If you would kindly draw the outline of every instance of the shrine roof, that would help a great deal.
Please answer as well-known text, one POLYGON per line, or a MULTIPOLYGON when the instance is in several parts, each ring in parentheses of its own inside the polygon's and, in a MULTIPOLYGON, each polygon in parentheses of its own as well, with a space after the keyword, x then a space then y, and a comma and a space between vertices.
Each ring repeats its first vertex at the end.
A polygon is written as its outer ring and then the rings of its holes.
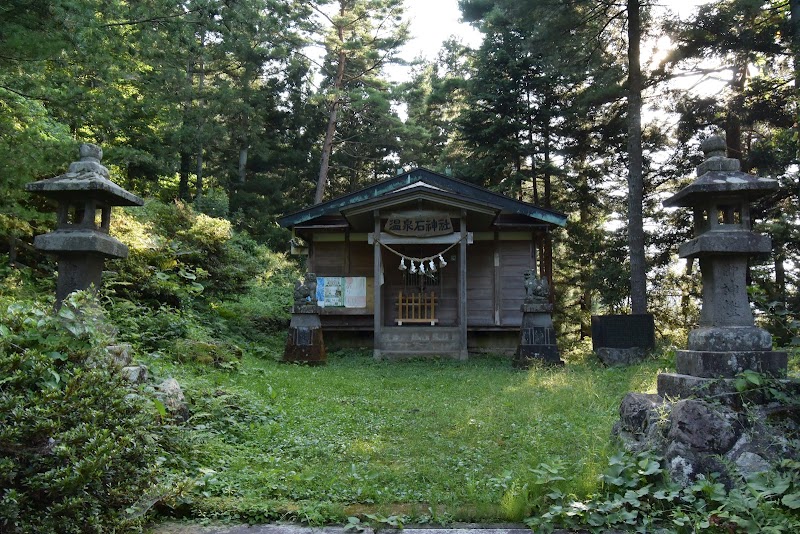
POLYGON ((338 215, 355 208, 364 209, 373 204, 378 205, 386 203, 393 196, 418 194, 437 197, 445 201, 451 201, 455 204, 462 203, 505 214, 511 214, 539 221, 556 226, 565 226, 567 216, 560 212, 513 199, 478 186, 422 168, 417 168, 350 194, 344 195, 279 218, 278 222, 281 227, 292 227, 320 217, 338 215))

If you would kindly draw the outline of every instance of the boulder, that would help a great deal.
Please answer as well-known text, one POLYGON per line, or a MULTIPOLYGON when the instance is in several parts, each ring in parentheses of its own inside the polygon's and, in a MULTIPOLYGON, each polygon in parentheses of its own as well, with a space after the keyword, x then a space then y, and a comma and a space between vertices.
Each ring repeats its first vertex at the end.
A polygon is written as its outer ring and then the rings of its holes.
POLYGON ((131 347, 129 344, 117 344, 108 346, 107 350, 111 358, 111 361, 120 368, 123 368, 129 366, 132 360, 131 347))
POLYGON ((763 404, 748 404, 746 408, 719 403, 717 397, 676 400, 669 400, 654 394, 629 393, 620 404, 620 420, 614 425, 613 432, 626 450, 636 452, 649 451, 664 458, 665 467, 673 480, 685 486, 693 482, 699 476, 718 472, 718 480, 730 488, 736 478, 766 470, 785 458, 800 460, 800 451, 792 437, 800 431, 800 415, 774 402, 763 404))
POLYGON ((156 386, 156 394, 164 405, 168 413, 180 421, 186 421, 189 417, 190 413, 181 387, 177 380, 170 378, 165 380, 160 384, 156 386))
POLYGON ((667 436, 670 440, 683 443, 697 451, 715 454, 722 454, 731 449, 741 435, 742 429, 735 412, 725 406, 713 405, 703 400, 683 400, 676 402, 672 409, 670 417, 671 425, 667 436))
POLYGON ((140 384, 146 382, 148 376, 148 372, 146 367, 142 365, 137 365, 135 366, 127 366, 123 367, 120 371, 122 375, 126 380, 132 384, 140 384))

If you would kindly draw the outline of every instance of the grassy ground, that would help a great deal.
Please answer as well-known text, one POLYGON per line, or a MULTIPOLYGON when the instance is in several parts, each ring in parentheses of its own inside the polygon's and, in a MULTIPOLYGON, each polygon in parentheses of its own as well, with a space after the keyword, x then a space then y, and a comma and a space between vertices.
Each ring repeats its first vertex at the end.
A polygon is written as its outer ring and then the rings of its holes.
POLYGON ((482 357, 465 362, 443 361, 375 362, 369 353, 350 352, 330 355, 328 366, 312 368, 247 357, 238 371, 212 370, 206 367, 156 367, 156 373, 174 375, 184 383, 194 414, 188 425, 195 445, 191 465, 203 477, 202 495, 194 500, 192 514, 256 521, 287 518, 315 523, 337 521, 362 513, 404 516, 413 522, 486 521, 519 520, 532 497, 525 488, 539 463, 566 465, 569 476, 562 489, 581 495, 593 490, 610 454, 609 435, 622 397, 629 391, 654 391, 656 372, 669 364, 655 359, 626 369, 606 369, 592 362, 572 363, 563 368, 513 371, 508 358, 482 357))

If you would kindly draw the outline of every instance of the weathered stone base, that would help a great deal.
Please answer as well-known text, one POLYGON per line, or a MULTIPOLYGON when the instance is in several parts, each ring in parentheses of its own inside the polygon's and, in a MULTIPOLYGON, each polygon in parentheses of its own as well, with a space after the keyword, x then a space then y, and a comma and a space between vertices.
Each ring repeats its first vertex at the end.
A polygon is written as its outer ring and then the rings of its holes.
POLYGON ((293 363, 301 363, 311 365, 324 365, 327 361, 327 357, 319 315, 304 313, 294 313, 291 320, 282 361, 293 363))
POLYGON ((695 329, 689 332, 687 348, 693 351, 769 351, 772 347, 772 336, 765 330, 755 326, 729 326, 719 327, 708 326, 695 329))
POLYGON ((541 363, 553 365, 564 365, 560 357, 550 311, 551 305, 535 307, 528 305, 522 305, 523 316, 518 346, 512 363, 515 368, 526 369, 535 363, 541 363))
POLYGON ((666 467, 672 479, 686 486, 699 476, 718 472, 727 486, 737 477, 764 470, 785 458, 798 459, 800 455, 796 441, 790 438, 800 430, 800 413, 791 407, 774 402, 754 403, 747 410, 717 403, 718 398, 666 400, 661 395, 630 393, 623 399, 620 408, 620 420, 615 424, 612 432, 626 449, 636 452, 651 451, 665 459, 666 467))
MULTIPOLYGON (((713 398, 719 403, 738 408, 745 402, 760 404, 766 403, 767 399, 764 392, 758 389, 754 389, 743 392, 739 392, 736 387, 736 379, 718 379, 706 378, 674 373, 660 373, 657 378, 657 387, 658 395, 671 400, 695 397, 704 398, 713 398)), ((779 384, 793 395, 800 395, 800 381, 792 380, 778 380, 779 384)))
POLYGON ((466 360, 468 356, 467 350, 463 343, 462 332, 459 327, 425 326, 396 326, 382 328, 380 334, 373 351, 373 357, 377 360, 399 360, 423 358, 449 358, 461 360, 466 360))
POLYGON ((604 365, 611 367, 631 365, 642 361, 647 357, 648 349, 640 347, 622 348, 599 347, 595 351, 598 357, 604 365))
POLYGON ((678 374, 689 375, 706 378, 732 378, 746 370, 750 370, 776 377, 786 377, 788 357, 786 352, 766 351, 706 351, 682 350, 676 352, 676 370, 678 374))
POLYGON ((513 367, 517 369, 528 369, 532 366, 538 364, 554 365, 563 366, 565 362, 560 359, 560 355, 557 346, 553 345, 520 345, 512 360, 513 367))

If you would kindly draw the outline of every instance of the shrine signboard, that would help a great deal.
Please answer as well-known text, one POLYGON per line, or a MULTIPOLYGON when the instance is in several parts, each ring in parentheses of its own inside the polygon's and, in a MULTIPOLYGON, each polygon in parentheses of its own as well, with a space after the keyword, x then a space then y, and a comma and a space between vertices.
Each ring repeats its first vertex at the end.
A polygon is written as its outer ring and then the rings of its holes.
POLYGON ((452 223, 449 214, 445 212, 422 211, 397 214, 393 214, 389 216, 384 229, 387 233, 400 236, 427 237, 452 234, 454 232, 452 223))

